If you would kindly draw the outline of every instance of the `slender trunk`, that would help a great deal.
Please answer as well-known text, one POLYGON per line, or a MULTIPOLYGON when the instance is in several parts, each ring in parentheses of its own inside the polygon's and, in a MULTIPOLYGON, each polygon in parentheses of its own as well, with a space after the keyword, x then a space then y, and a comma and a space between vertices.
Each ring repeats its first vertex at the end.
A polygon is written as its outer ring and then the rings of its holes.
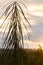
MULTIPOLYGON (((16 62, 19 60, 18 55, 19 57, 18 50, 19 52, 18 46, 18 42, 17 33, 17 15, 18 17, 17 12, 17 7, 15 2, 15 21, 16 23, 14 24, 13 35, 14 33, 13 39, 14 37, 14 44, 13 42, 14 47, 13 56, 14 56, 13 61, 13 65, 20 65, 18 63, 20 62, 16 62)), ((13 16, 14 18, 14 15, 13 16)))

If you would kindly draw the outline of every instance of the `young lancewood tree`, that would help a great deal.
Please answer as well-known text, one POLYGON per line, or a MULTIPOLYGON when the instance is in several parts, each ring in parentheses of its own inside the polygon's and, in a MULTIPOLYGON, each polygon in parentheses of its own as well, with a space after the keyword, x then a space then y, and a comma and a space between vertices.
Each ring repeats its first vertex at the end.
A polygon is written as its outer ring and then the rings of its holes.
MULTIPOLYGON (((17 65, 21 65, 23 63, 23 59, 20 57, 21 51, 19 50, 23 48, 23 31, 22 27, 23 29, 22 25, 24 26, 26 30, 27 30, 27 27, 25 23, 28 23, 29 26, 31 27, 31 26, 28 20, 25 15, 23 10, 22 7, 24 6, 26 8, 24 4, 23 4, 20 2, 9 2, 11 3, 7 4, 7 6, 5 10, 5 11, 1 17, 2 18, 5 14, 5 18, 1 26, 2 28, 4 24, 9 17, 10 17, 11 21, 9 23, 11 24, 7 24, 5 28, 5 30, 6 32, 6 30, 9 25, 9 28, 6 36, 2 47, 5 48, 5 53, 4 51, 3 59, 7 59, 5 58, 8 57, 12 54, 13 54, 13 65, 17 65), (22 6, 21 8, 21 3, 22 5, 22 6), (23 17, 24 20, 22 20, 23 17), (24 21, 25 21, 25 22, 24 23, 24 21), (22 24, 22 23, 23 23, 24 24, 22 24), (9 49, 11 50, 8 50, 9 49), (20 63, 21 63, 21 64, 20 64, 20 63)), ((29 31, 27 31, 27 32, 28 32, 29 31)), ((30 41, 30 38, 29 39, 30 41)), ((5 33, 5 32, 4 32, 4 33, 5 33)))

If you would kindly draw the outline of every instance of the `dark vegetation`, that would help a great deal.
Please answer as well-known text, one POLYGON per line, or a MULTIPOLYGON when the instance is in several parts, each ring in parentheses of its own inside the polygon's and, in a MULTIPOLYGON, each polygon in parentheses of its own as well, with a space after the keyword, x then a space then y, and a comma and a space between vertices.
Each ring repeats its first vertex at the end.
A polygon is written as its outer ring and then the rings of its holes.
MULTIPOLYGON (((24 50, 23 48, 21 51, 20 49, 20 53, 22 50, 22 56, 21 56, 23 59, 23 65, 43 65, 43 50, 41 49, 34 50, 30 49, 26 49, 24 50)), ((9 56, 9 60, 8 58, 6 59, 5 59, 4 63, 1 59, 0 61, 0 65, 13 65, 13 55, 9 56)), ((2 55, 4 50, 0 50, 1 53, 2 52, 1 54, 0 52, 0 56, 2 55)), ((0 57, 0 58, 1 58, 2 57, 0 57)))

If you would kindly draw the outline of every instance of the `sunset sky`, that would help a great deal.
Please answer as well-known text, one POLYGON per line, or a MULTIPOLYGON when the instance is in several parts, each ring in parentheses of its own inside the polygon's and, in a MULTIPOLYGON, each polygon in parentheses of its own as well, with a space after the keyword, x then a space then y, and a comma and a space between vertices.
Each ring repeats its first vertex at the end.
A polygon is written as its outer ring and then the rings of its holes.
MULTIPOLYGON (((29 13, 29 18, 28 16, 29 20, 29 21, 31 25, 30 33, 31 35, 30 42, 28 41, 27 36, 29 34, 27 34, 23 37, 25 37, 25 42, 26 40, 24 47, 27 48, 33 48, 31 49, 36 48, 36 50, 39 46, 38 47, 39 43, 42 47, 43 49, 43 0, 16 0, 19 1, 23 3, 27 6, 28 11, 27 14, 29 13)), ((16 1, 14 0, 0 0, 0 17, 2 13, 3 12, 1 12, 4 5, 9 2, 12 1, 16 1)), ((2 39, 3 41, 2 37, 1 32, 0 35, 0 47, 2 47, 2 39)), ((3 21, 0 21, 0 25, 1 23, 3 21)))

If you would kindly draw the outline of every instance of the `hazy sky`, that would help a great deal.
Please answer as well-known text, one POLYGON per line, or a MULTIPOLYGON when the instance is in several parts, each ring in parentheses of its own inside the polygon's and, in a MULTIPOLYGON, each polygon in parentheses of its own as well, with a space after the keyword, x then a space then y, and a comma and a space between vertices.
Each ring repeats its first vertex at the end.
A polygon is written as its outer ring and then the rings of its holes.
MULTIPOLYGON (((25 47, 32 48, 37 48, 39 44, 43 47, 43 0, 16 0, 22 2, 27 6, 29 13, 28 11, 29 15, 29 20, 32 27, 30 31, 31 37, 31 41, 29 43, 28 40, 26 42, 29 44, 25 44, 25 47)), ((1 11, 2 9, 5 4, 11 1, 16 1, 14 0, 0 0, 0 13, 1 15, 1 11)), ((2 37, 0 35, 0 39, 2 43, 2 37)), ((27 35, 29 34, 25 35, 26 40, 27 39, 27 35)), ((1 43, 0 46, 1 48, 1 43)))

